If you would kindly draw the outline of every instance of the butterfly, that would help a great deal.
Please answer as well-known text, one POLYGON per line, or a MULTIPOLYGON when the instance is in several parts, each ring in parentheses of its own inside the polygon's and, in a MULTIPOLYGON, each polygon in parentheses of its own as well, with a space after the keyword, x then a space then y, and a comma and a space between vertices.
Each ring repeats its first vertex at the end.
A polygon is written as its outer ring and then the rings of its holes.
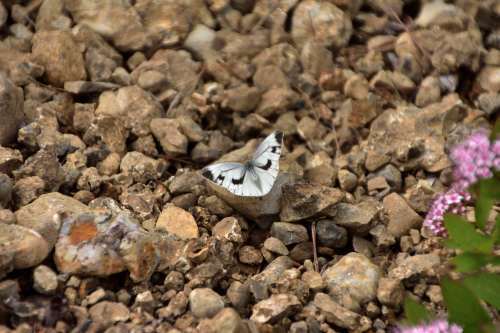
POLYGON ((279 171, 279 161, 281 154, 283 138, 283 133, 279 131, 275 131, 265 138, 262 143, 258 146, 251 159, 245 163, 219 163, 207 166, 202 171, 202 175, 209 180, 224 188, 235 195, 247 197, 258 197, 266 195, 271 191, 279 171))

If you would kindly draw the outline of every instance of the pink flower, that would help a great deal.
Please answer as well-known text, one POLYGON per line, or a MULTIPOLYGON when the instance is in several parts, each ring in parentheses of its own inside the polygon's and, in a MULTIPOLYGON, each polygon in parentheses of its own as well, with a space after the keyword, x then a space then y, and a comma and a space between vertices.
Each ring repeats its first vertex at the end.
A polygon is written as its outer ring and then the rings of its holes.
POLYGON ((448 323, 448 321, 440 319, 441 320, 436 320, 432 322, 415 326, 407 327, 409 326, 400 326, 394 330, 394 333, 462 333, 463 329, 459 325, 453 324, 448 323))
POLYGON ((465 204, 471 201, 471 196, 467 189, 479 180, 493 177, 493 170, 500 170, 500 138, 491 143, 486 131, 480 130, 472 135, 463 142, 452 148, 450 156, 455 165, 453 170, 454 182, 451 187, 447 192, 437 195, 430 208, 424 221, 424 226, 428 227, 435 235, 447 237, 447 233, 443 222, 445 213, 463 214, 465 211, 465 204))
POLYGON ((427 227, 434 235, 446 237, 448 235, 444 225, 444 216, 446 213, 463 214, 465 211, 465 204, 471 200, 471 196, 467 191, 456 188, 452 188, 444 193, 439 194, 434 200, 429 211, 426 216, 423 225, 427 227))
POLYGON ((450 157, 455 164, 453 176, 454 174, 455 185, 465 190, 466 188, 475 183, 481 179, 493 177, 492 169, 500 169, 500 140, 495 140, 492 144, 486 131, 480 130, 472 135, 463 142, 455 146, 451 151, 450 157))

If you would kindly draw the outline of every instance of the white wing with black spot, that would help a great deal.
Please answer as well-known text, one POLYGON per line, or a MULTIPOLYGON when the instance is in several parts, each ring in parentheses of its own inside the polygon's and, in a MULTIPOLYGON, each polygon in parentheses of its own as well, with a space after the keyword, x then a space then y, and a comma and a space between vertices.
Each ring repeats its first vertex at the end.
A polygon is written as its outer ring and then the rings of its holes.
POLYGON ((211 165, 202 169, 202 175, 211 181, 223 187, 232 193, 241 196, 257 197, 265 195, 271 191, 279 171, 279 161, 281 154, 283 136, 283 132, 273 132, 258 146, 251 160, 245 164, 237 163, 220 163, 211 165))

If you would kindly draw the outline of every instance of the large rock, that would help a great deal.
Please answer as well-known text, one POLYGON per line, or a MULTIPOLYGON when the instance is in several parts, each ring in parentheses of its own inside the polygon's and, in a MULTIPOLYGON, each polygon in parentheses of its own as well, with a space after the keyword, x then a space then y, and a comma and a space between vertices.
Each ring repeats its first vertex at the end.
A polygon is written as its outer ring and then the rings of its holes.
POLYGON ((119 89, 115 92, 111 91, 107 91, 101 94, 99 98, 99 104, 95 112, 96 115, 109 116, 119 119, 135 136, 144 136, 150 133, 150 123, 152 119, 161 117, 163 113, 163 109, 160 103, 149 93, 137 86, 128 86, 119 89))
POLYGON ((104 37, 111 40, 116 47, 122 51, 129 51, 138 50, 152 42, 147 37, 145 29, 142 24, 140 16, 130 3, 112 0, 94 1, 65 0, 65 8, 69 11, 76 22, 82 25, 86 25, 104 37))
POLYGON ((118 302, 102 301, 92 306, 88 311, 89 314, 92 321, 98 323, 98 327, 106 327, 111 325, 117 322, 123 322, 129 320, 130 314, 128 308, 123 304, 118 302))
POLYGON ((347 329, 351 330, 355 330, 359 328, 362 324, 364 318, 358 314, 347 309, 343 307, 339 304, 332 300, 332 299, 329 295, 322 293, 317 293, 314 299, 314 305, 320 309, 321 313, 325 315, 326 321, 337 326, 347 329))
POLYGON ((143 62, 131 73, 132 77, 138 82, 143 75, 147 72, 157 72, 164 75, 164 80, 168 83, 168 87, 172 87, 177 91, 184 95, 190 94, 194 89, 199 80, 199 71, 201 64, 192 60, 190 53, 184 50, 159 50, 148 60, 143 62))
POLYGON ((159 142, 165 154, 172 155, 179 155, 186 154, 188 149, 188 139, 182 132, 180 128, 180 124, 177 119, 155 118, 150 123, 151 131, 155 137, 159 142))
POLYGON ((52 147, 44 148, 37 151, 37 153, 27 158, 22 167, 19 168, 13 172, 16 179, 19 179, 32 176, 39 176, 46 184, 47 189, 56 192, 65 180, 65 171, 60 164, 56 151, 52 145, 52 147))
POLYGON ((139 223, 124 213, 118 213, 115 217, 107 212, 91 212, 63 218, 60 234, 55 247, 54 260, 59 271, 63 273, 88 275, 93 276, 107 276, 129 269, 131 279, 137 282, 150 278, 160 261, 160 252, 156 246, 158 239, 154 235, 141 230, 139 223))
POLYGON ((224 307, 224 303, 222 297, 211 289, 207 288, 197 288, 192 291, 189 295, 189 300, 190 308, 192 312, 196 317, 201 318, 212 317, 220 311, 224 307))
POLYGON ((287 185, 283 187, 283 192, 282 209, 280 214, 281 220, 287 222, 296 221, 314 216, 327 208, 331 207, 339 202, 344 196, 343 192, 337 189, 329 187, 310 184, 295 183, 297 184, 287 185))
POLYGON ((287 316, 291 315, 299 311, 302 307, 300 302, 296 296, 291 294, 276 294, 267 299, 260 302, 254 305, 252 311, 252 315, 250 319, 261 324, 268 323, 272 324, 287 316))
POLYGON ((304 242, 309 240, 307 229, 303 226, 299 224, 288 223, 284 222, 274 222, 271 228, 271 235, 276 238, 282 241, 284 245, 289 245, 304 242))
POLYGON ((24 118, 23 107, 23 100, 24 102, 23 91, 21 88, 17 87, 0 71, 0 145, 4 145, 10 143, 16 136, 19 128, 24 118))
POLYGON ((333 221, 338 225, 346 228, 355 233, 363 233, 369 230, 373 223, 378 212, 377 202, 374 200, 365 200, 355 205, 347 203, 340 203, 336 205, 336 212, 333 221))
POLYGON ((37 199, 31 203, 19 209, 15 213, 18 224, 36 231, 43 236, 49 245, 50 249, 55 245, 59 232, 61 221, 58 214, 78 214, 90 211, 88 207, 79 201, 71 197, 55 192, 42 195, 37 199))
POLYGON ((388 271, 388 277, 400 280, 406 279, 420 274, 425 274, 434 275, 432 271, 440 265, 441 261, 439 256, 431 253, 432 254, 422 254, 416 255, 397 261, 395 266, 388 271))
POLYGON ((378 282, 381 274, 379 267, 374 264, 366 257, 360 253, 350 252, 334 265, 326 270, 322 275, 328 286, 331 295, 336 302, 351 310, 358 310, 360 305, 376 298, 378 282))
POLYGON ((422 222, 422 218, 411 208, 404 198, 395 193, 392 193, 383 199, 383 205, 388 217, 388 222, 387 229, 390 234, 396 237, 400 237, 408 232, 411 228, 419 228, 422 222))
POLYGON ((48 255, 50 251, 49 245, 41 235, 37 232, 28 228, 19 225, 0 223, 0 278, 4 276, 14 269, 23 269, 35 266, 41 263, 48 255))
POLYGON ((404 170, 412 170, 418 168, 422 168, 429 172, 437 172, 452 165, 445 152, 445 139, 450 129, 465 116, 465 107, 457 95, 449 95, 439 103, 432 104, 423 109, 407 106, 386 110, 372 122, 368 142, 365 166, 369 171, 373 171, 390 162, 404 170))
POLYGON ((36 33, 33 38, 33 43, 32 52, 35 61, 44 67, 48 82, 58 87, 63 87, 66 81, 71 81, 86 80, 86 75, 85 66, 82 54, 78 46, 69 32, 56 30, 46 31, 43 30, 36 33))
POLYGON ((163 230, 172 235, 174 235, 181 239, 185 240, 189 239, 198 238, 199 234, 198 227, 194 218, 191 214, 183 209, 170 204, 163 209, 156 223, 156 230, 163 230))
POLYGON ((220 311, 211 319, 202 321, 197 328, 198 332, 215 333, 248 333, 249 331, 248 327, 244 323, 239 314, 232 308, 225 308, 220 311))
POLYGON ((11 175, 13 170, 20 166, 23 162, 23 157, 20 151, 18 150, 7 148, 0 146, 0 172, 6 174, 11 175))
POLYGON ((352 33, 352 25, 350 17, 337 7, 330 2, 311 0, 307 0, 301 2, 297 7, 293 15, 292 34, 293 41, 301 48, 307 40, 312 39, 321 44, 328 47, 340 48, 347 45, 352 33))

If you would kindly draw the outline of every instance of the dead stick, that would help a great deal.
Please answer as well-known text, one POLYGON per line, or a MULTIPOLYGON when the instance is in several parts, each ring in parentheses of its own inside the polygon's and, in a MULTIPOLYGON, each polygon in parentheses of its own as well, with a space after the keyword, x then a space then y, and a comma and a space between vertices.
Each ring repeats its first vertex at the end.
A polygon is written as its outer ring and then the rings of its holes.
POLYGON ((317 253, 316 236, 316 222, 313 222, 311 228, 312 237, 313 249, 313 253, 314 267, 316 272, 319 272, 319 266, 317 253))

